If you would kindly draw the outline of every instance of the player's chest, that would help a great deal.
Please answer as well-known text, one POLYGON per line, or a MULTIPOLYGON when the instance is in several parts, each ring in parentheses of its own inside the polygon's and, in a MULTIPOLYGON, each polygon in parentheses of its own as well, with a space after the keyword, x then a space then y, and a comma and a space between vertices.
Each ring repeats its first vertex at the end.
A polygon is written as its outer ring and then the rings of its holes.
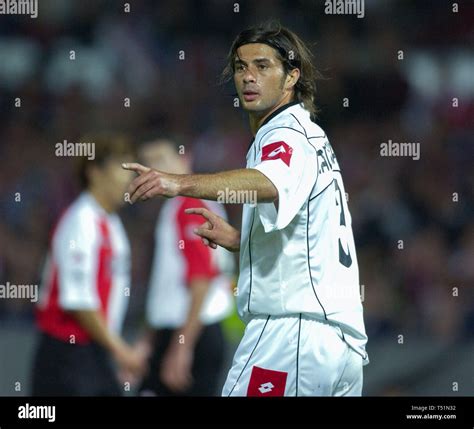
POLYGON ((99 237, 98 252, 99 263, 104 273, 109 276, 122 275, 127 275, 130 270, 130 251, 128 239, 122 227, 114 222, 107 222, 106 228, 101 228, 99 237))

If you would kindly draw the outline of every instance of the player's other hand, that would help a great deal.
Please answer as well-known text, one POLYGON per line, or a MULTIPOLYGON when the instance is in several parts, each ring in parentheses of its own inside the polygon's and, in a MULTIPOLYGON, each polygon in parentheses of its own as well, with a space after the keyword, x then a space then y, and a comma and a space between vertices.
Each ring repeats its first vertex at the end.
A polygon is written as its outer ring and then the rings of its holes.
POLYGON ((132 381, 139 379, 144 375, 147 370, 147 356, 140 350, 134 348, 128 345, 123 343, 114 352, 113 356, 118 366, 119 372, 121 374, 126 374, 130 377, 132 381))
POLYGON ((137 385, 148 372, 148 361, 152 351, 150 343, 143 338, 135 343, 132 347, 132 360, 131 358, 132 370, 126 362, 122 362, 122 365, 118 367, 118 378, 121 383, 129 382, 133 386, 137 385), (135 369, 135 362, 138 362, 138 365, 135 369))
POLYGON ((176 337, 171 342, 166 352, 159 370, 159 375, 162 382, 171 390, 175 392, 183 392, 189 389, 193 382, 192 371, 192 367, 194 356, 193 349, 186 343, 180 343, 176 337))
POLYGON ((158 171, 142 165, 138 163, 124 163, 121 168, 136 172, 138 175, 130 184, 127 192, 128 196, 127 201, 132 204, 139 200, 145 201, 156 196, 161 196, 170 198, 178 195, 178 175, 169 174, 158 171))
POLYGON ((202 238, 204 244, 215 249, 218 245, 225 248, 230 251, 235 252, 240 250, 240 232, 229 224, 223 218, 204 208, 191 208, 185 210, 185 213, 190 214, 197 214, 202 216, 207 220, 200 227, 194 230, 194 233, 202 238))

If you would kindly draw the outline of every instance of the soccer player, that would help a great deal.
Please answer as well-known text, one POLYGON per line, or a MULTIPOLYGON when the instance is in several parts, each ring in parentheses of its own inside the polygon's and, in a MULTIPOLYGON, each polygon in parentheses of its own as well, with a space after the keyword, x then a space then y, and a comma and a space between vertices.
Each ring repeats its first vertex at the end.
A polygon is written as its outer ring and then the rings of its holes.
POLYGON ((84 189, 80 195, 63 214, 53 232, 50 250, 45 267, 37 313, 37 323, 41 336, 34 361, 32 389, 33 396, 118 396, 122 391, 110 359, 114 359, 119 368, 126 376, 137 378, 144 372, 146 358, 126 344, 119 335, 130 292, 130 248, 127 236, 120 219, 115 213, 124 202, 123 194, 130 179, 130 173, 122 170, 118 160, 124 158, 133 159, 133 151, 128 139, 119 135, 100 134, 85 140, 94 142, 95 159, 81 158, 78 163, 81 182, 84 189))
POLYGON ((139 174, 129 186, 130 201, 146 200, 155 196, 174 197, 178 195, 215 200, 222 190, 256 193, 258 204, 244 204, 241 232, 237 230, 216 214, 204 208, 190 209, 188 213, 202 215, 206 220, 196 232, 213 247, 220 246, 240 253, 240 271, 237 294, 239 314, 247 324, 245 333, 237 350, 222 393, 226 396, 324 396, 361 395, 363 375, 361 367, 369 361, 364 347, 367 340, 359 291, 359 274, 351 223, 340 168, 325 132, 313 121, 316 71, 311 61, 311 54, 299 37, 284 27, 270 24, 251 28, 240 33, 232 44, 224 74, 232 77, 243 108, 248 112, 250 128, 254 136, 247 153, 247 168, 205 175, 171 175, 136 164, 123 165, 139 174))
MULTIPOLYGON (((212 396, 217 394, 218 384, 224 363, 225 343, 220 322, 233 311, 233 299, 229 274, 233 267, 233 255, 225 249, 212 250, 192 231, 200 226, 202 218, 198 215, 186 215, 186 208, 198 207, 216 211, 225 219, 226 215, 222 206, 212 201, 203 201, 185 197, 178 197, 163 204, 156 228, 155 249, 149 290, 147 300, 147 322, 151 329, 148 333, 149 345, 153 350, 149 364, 149 371, 139 390, 141 395, 169 396, 174 395, 199 396, 212 396)), ((168 140, 158 140, 144 145, 141 151, 141 157, 147 165, 168 173, 189 174, 191 170, 191 159, 189 155, 179 154, 176 145, 168 140)))

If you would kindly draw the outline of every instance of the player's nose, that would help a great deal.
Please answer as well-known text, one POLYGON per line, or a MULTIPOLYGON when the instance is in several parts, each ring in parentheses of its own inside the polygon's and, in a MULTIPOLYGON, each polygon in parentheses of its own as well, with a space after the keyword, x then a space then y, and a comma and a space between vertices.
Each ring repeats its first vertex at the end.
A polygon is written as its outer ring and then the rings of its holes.
POLYGON ((249 70, 251 69, 247 69, 243 77, 243 81, 246 85, 248 83, 255 82, 256 80, 254 74, 249 70))

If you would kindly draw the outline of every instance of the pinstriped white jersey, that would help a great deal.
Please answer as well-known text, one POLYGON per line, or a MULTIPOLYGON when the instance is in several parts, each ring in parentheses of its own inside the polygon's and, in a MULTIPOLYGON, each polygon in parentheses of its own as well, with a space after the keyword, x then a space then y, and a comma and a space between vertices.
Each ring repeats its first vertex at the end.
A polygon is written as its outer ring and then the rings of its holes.
POLYGON ((310 119, 309 112, 301 105, 295 102, 280 108, 267 119, 258 131, 247 155, 247 168, 257 169, 272 181, 278 191, 278 199, 276 203, 245 204, 243 210, 240 261, 240 270, 237 301, 240 315, 245 322, 256 315, 292 315, 302 313, 339 326, 347 343, 367 360, 365 349, 367 338, 365 331, 360 293, 358 265, 351 224, 340 168, 332 148, 324 131, 310 119))

